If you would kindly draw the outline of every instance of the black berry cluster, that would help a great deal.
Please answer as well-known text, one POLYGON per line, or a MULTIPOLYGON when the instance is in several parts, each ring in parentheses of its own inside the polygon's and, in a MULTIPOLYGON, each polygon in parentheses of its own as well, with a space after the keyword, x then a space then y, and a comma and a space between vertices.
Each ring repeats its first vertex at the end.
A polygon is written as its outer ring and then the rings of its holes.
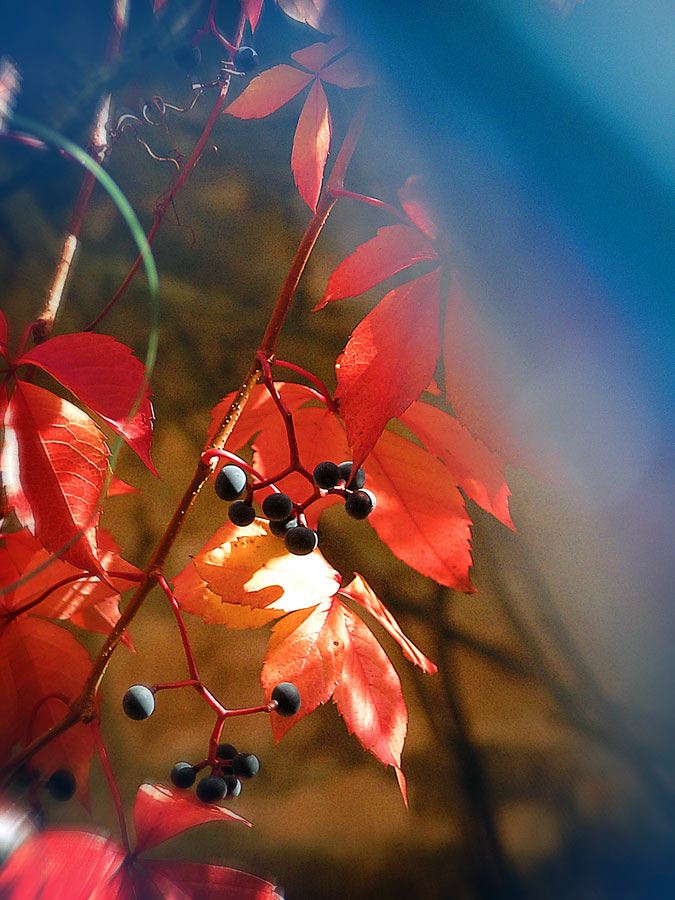
MULTIPOLYGON (((199 780, 196 787, 196 795, 203 803, 216 803, 226 798, 235 799, 241 794, 243 781, 254 777, 260 769, 258 757, 250 753, 241 753, 232 744, 220 743, 217 748, 215 764, 210 767, 210 773, 199 780)), ((170 775, 172 783, 178 788, 184 790, 190 789, 195 783, 198 773, 208 766, 208 761, 196 766, 182 760, 176 763, 170 775)))
MULTIPOLYGON (((375 496, 364 488, 366 477, 364 470, 359 467, 352 476, 352 461, 345 461, 339 464, 329 461, 322 461, 315 467, 312 476, 315 487, 315 494, 303 503, 295 503, 288 494, 277 491, 266 496, 262 502, 262 515, 269 520, 271 533, 284 540, 287 550, 294 555, 306 555, 312 553, 318 545, 318 534, 307 525, 303 513, 305 508, 325 492, 341 495, 345 501, 345 510, 350 517, 359 520, 367 518, 375 507, 375 496)), ((249 485, 247 476, 242 468, 234 464, 228 464, 222 468, 215 480, 215 491, 218 497, 230 503, 227 518, 238 527, 246 527, 254 521, 256 515, 252 500, 256 485, 249 485)))

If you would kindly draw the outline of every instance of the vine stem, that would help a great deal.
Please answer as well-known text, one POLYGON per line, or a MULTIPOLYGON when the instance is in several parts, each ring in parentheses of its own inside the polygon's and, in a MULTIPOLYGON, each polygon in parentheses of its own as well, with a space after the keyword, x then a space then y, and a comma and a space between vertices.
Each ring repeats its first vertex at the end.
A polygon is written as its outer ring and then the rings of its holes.
POLYGON ((122 842, 127 853, 130 853, 130 844, 123 803, 120 793, 100 731, 100 725, 97 717, 91 723, 95 746, 105 775, 117 814, 122 842))
MULTIPOLYGON (((95 717, 95 698, 111 657, 127 629, 141 608, 146 597, 158 582, 158 577, 188 513, 202 488, 213 471, 214 463, 207 464, 200 457, 193 475, 179 503, 153 553, 140 583, 95 658, 91 672, 80 695, 72 704, 65 718, 29 744, 0 769, 0 778, 5 776, 54 739, 79 722, 90 723, 95 717)), ((278 296, 265 332, 251 367, 234 398, 213 443, 215 447, 222 448, 233 430, 253 390, 262 375, 258 353, 263 351, 269 359, 273 358, 275 346, 310 255, 337 199, 331 195, 332 188, 343 186, 345 175, 362 131, 370 104, 370 97, 364 96, 351 121, 330 176, 316 210, 304 233, 278 296)))
MULTIPOLYGON (((79 241, 82 228, 90 203, 96 180, 95 174, 87 170, 83 176, 76 202, 72 212, 53 277, 41 312, 32 326, 32 332, 35 343, 41 343, 50 337, 63 296, 79 241)), ((106 91, 100 99, 90 133, 89 153, 99 164, 103 163, 110 150, 106 127, 110 112, 111 93, 106 91)), ((128 18, 129 0, 112 0, 112 20, 106 53, 106 63, 111 64, 120 53, 128 18)))

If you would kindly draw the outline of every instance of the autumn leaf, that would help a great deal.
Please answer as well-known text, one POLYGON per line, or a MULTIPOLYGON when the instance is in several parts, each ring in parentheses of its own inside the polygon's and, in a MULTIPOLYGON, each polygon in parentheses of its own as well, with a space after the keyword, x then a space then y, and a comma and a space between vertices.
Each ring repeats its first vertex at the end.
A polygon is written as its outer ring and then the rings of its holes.
POLYGON ((179 861, 143 860, 144 871, 148 873, 153 883, 161 892, 161 896, 175 898, 179 900, 282 900, 282 896, 271 883, 251 874, 227 867, 179 861))
POLYGON ((336 10, 335 0, 276 0, 279 6, 285 14, 296 21, 303 23, 316 30, 326 34, 335 34, 341 31, 341 20, 336 10))
POLYGON ((222 822, 244 824, 251 828, 251 823, 234 812, 213 804, 205 804, 195 798, 175 789, 160 785, 143 784, 138 788, 134 808, 134 823, 136 834, 136 853, 140 854, 195 826, 209 822, 222 822))
POLYGON ((8 502, 14 509, 21 523, 33 533, 47 550, 60 553, 62 559, 79 568, 105 576, 97 556, 95 529, 99 516, 98 506, 103 490, 109 452, 102 433, 86 414, 70 403, 37 386, 18 381, 4 417, 5 435, 0 464, 8 502))
POLYGON ((0 895, 17 900, 41 897, 63 900, 114 900, 134 896, 131 870, 123 865, 126 854, 118 844, 100 835, 77 831, 53 831, 49 830, 31 837, 12 853, 0 872, 0 895))
POLYGON ((514 528, 510 515, 508 500, 510 493, 506 480, 503 461, 479 440, 457 419, 427 403, 415 402, 400 416, 400 420, 417 436, 427 449, 441 460, 458 486, 473 500, 508 527, 514 528))
POLYGON ((16 365, 33 364, 50 375, 111 426, 137 454, 151 471, 156 474, 150 455, 154 415, 145 378, 145 368, 128 347, 107 335, 83 332, 55 336, 29 350, 16 360, 16 365), (138 410, 129 418, 130 412, 137 404, 138 410))
POLYGON ((293 53, 292 60, 302 66, 304 70, 285 64, 280 64, 256 76, 239 96, 224 110, 229 114, 242 119, 259 119, 275 112, 311 84, 309 91, 300 114, 294 137, 291 164, 294 180, 302 198, 312 210, 316 211, 331 140, 331 119, 328 103, 321 80, 346 89, 364 87, 371 79, 353 52, 349 52, 344 42, 337 38, 329 42, 318 42, 293 53))
POLYGON ((393 290, 357 325, 336 364, 338 386, 336 395, 351 447, 355 466, 361 465, 372 449, 389 420, 400 415, 416 400, 431 381, 440 351, 439 317, 440 273, 437 269, 393 290))
POLYGON ((242 9, 250 24, 251 32, 255 32, 258 24, 262 9, 263 4, 263 0, 242 0, 242 9))
POLYGON ((351 599, 369 612, 401 647, 405 657, 427 674, 437 673, 437 666, 425 656, 403 632, 391 613, 379 599, 375 593, 362 576, 356 573, 354 579, 347 585, 340 588, 340 594, 351 599))
POLYGON ((227 624, 229 611, 223 604, 247 606, 264 613, 267 620, 296 609, 308 607, 335 594, 340 584, 340 577, 317 550, 307 556, 299 557, 287 552, 283 544, 269 532, 268 523, 259 519, 246 528, 239 528, 229 523, 219 530, 180 575, 174 581, 175 594, 182 608, 199 616, 209 622, 227 624), (208 593, 201 590, 191 571, 191 566, 207 588, 208 593))
POLYGON ((367 520, 396 556, 412 568, 443 585, 466 592, 473 592, 468 570, 472 563, 470 544, 470 520, 461 495, 454 485, 446 467, 434 456, 411 442, 386 430, 368 459, 368 485, 377 498, 377 505, 367 520))
POLYGON ((299 118, 295 134, 291 159, 291 165, 296 185, 301 196, 310 208, 315 212, 321 189, 324 170, 329 151, 331 136, 331 119, 326 96, 319 79, 315 79, 299 118))
POLYGON ((270 697, 275 684, 288 680, 298 687, 302 700, 301 709, 290 718, 273 717, 272 725, 276 741, 280 739, 291 727, 332 696, 351 733, 355 735, 366 749, 387 765, 399 766, 406 731, 407 715, 398 677, 381 647, 364 624, 338 599, 321 602, 311 610, 301 610, 287 616, 274 626, 261 673, 261 684, 266 697, 270 697))
POLYGON ((429 240, 416 229, 402 224, 381 227, 375 236, 362 244, 332 272, 322 300, 316 305, 315 310, 319 310, 331 302, 359 295, 390 277, 419 262, 436 259, 436 253, 429 240))

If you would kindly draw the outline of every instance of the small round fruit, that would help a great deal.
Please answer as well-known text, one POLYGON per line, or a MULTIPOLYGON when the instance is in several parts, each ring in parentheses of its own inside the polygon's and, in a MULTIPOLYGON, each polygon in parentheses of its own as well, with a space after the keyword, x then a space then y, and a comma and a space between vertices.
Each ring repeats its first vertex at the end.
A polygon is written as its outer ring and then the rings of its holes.
POLYGON ((240 780, 234 775, 226 775, 225 779, 227 787, 227 796, 231 799, 236 799, 241 794, 242 784, 240 780))
POLYGON ((297 526, 288 530, 284 538, 286 547, 289 552, 294 555, 307 555, 313 552, 318 545, 318 536, 316 532, 305 526, 297 526))
POLYGON ((216 493, 219 498, 225 501, 234 501, 241 497, 245 490, 247 485, 247 476, 243 469, 236 465, 228 464, 221 469, 216 478, 214 487, 216 493))
POLYGON ((233 60, 234 64, 238 71, 248 74, 258 66, 258 54, 252 47, 242 46, 235 52, 233 60))
POLYGON ((139 684, 130 687, 124 695, 122 703, 124 711, 129 718, 139 721, 146 719, 154 713, 155 705, 155 700, 153 691, 145 685, 139 684))
POLYGON ((217 758, 220 760, 224 760, 228 761, 233 759, 237 755, 238 751, 234 745, 227 743, 220 743, 217 748, 217 758))
POLYGON ((278 522, 276 521, 270 521, 270 529, 271 533, 278 537, 283 538, 290 529, 296 527, 298 523, 296 517, 292 517, 287 520, 278 522))
POLYGON ((276 712, 283 717, 289 717, 295 715, 301 707, 301 698, 299 690, 293 683, 284 682, 275 686, 272 693, 272 700, 277 702, 276 712))
POLYGON ((227 785, 224 778, 216 775, 211 775, 201 779, 196 788, 196 795, 203 803, 214 803, 224 798, 227 793, 227 785))
POLYGON ((74 795, 77 787, 76 780, 72 772, 65 769, 61 769, 54 772, 50 777, 46 783, 46 787, 53 798, 58 801, 63 802, 70 800, 74 795))
POLYGON ((318 487, 325 490, 329 490, 335 487, 342 478, 338 465, 330 461, 322 461, 314 468, 313 475, 315 483, 318 487))
POLYGON ((350 517, 358 520, 362 520, 368 517, 375 507, 375 497, 370 491, 364 490, 357 490, 348 496, 345 502, 345 510, 350 517))
POLYGON ((177 64, 183 69, 187 71, 193 71, 201 64, 202 56, 199 46, 187 41, 178 44, 174 50, 174 58, 177 64))
MULTIPOLYGON (((362 468, 358 468, 352 479, 347 483, 347 488, 351 490, 359 490, 363 488, 365 484, 366 478, 365 472, 362 468)), ((346 461, 339 464, 340 478, 346 482, 350 475, 352 467, 352 461, 346 461)))
POLYGON ((266 496, 262 503, 262 512, 269 520, 281 522, 288 519, 291 515, 293 511, 293 503, 290 497, 284 493, 273 493, 266 496))
POLYGON ((253 754, 238 753, 233 762, 233 769, 235 774, 242 778, 252 778, 259 772, 260 764, 258 757, 253 754))
POLYGON ((251 524, 255 518, 255 511, 253 505, 241 500, 235 500, 230 506, 228 510, 228 518, 233 524, 239 527, 245 527, 251 524))
POLYGON ((173 768, 170 775, 172 783, 178 788, 183 789, 188 789, 192 787, 196 779, 196 768, 187 762, 182 761, 177 763, 173 768))

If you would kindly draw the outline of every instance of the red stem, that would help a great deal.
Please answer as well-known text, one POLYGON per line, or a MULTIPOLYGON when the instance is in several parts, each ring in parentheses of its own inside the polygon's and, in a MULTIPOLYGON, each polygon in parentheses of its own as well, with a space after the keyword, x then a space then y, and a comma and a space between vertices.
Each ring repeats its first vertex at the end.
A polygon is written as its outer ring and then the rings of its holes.
POLYGON ((201 682, 196 661, 192 650, 180 607, 168 583, 162 574, 156 575, 156 581, 165 594, 169 602, 178 626, 184 650, 189 673, 192 679, 196 682, 195 686, 198 686, 201 682))
POLYGON ((345 189, 340 187, 330 189, 331 195, 335 198, 339 198, 352 199, 358 202, 380 209, 408 226, 414 227, 414 224, 399 210, 385 201, 345 189))
POLYGON ((91 723, 96 749, 103 768, 117 814, 122 842, 126 852, 130 854, 130 845, 123 803, 102 737, 100 731, 99 721, 95 718, 91 723))
POLYGON ((312 373, 293 363, 276 359, 274 359, 272 365, 281 367, 292 371, 314 384, 318 391, 311 391, 316 397, 324 402, 332 411, 337 412, 337 405, 325 383, 312 373))

